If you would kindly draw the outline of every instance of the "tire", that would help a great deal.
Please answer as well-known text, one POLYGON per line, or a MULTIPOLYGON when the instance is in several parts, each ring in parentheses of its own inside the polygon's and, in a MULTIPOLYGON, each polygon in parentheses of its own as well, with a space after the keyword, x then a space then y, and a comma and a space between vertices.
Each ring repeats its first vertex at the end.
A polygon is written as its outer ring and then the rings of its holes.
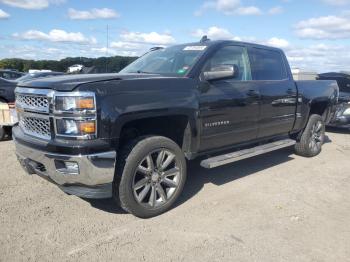
POLYGON ((12 139, 12 126, 8 126, 4 128, 6 136, 7 136, 7 139, 12 139))
POLYGON ((165 137, 157 136, 152 136, 148 137, 142 137, 135 140, 124 147, 119 155, 117 165, 113 190, 114 197, 125 211, 129 212, 138 217, 143 218, 150 218, 161 214, 169 210, 182 192, 186 178, 186 161, 183 152, 175 142, 165 137))
POLYGON ((5 139, 6 133, 5 128, 2 126, 0 126, 0 141, 3 141, 5 139))
POLYGON ((298 155, 306 157, 313 157, 317 155, 321 152, 325 137, 325 124, 323 118, 319 115, 314 114, 310 116, 310 117, 305 129, 302 133, 300 139, 295 146, 295 150, 298 155))

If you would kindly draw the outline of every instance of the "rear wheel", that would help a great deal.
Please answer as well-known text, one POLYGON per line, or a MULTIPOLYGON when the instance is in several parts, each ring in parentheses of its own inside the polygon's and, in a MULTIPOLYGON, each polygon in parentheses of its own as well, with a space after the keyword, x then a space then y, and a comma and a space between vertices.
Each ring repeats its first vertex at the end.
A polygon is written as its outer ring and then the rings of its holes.
POLYGON ((296 143, 295 149, 297 154, 303 156, 308 157, 312 157, 317 155, 321 152, 325 137, 325 124, 322 116, 315 114, 310 116, 308 123, 301 136, 300 141, 296 143))
POLYGON ((140 138, 126 146, 120 156, 121 160, 118 164, 114 188, 114 196, 118 197, 122 208, 131 213, 139 217, 146 218, 156 216, 170 209, 182 191, 186 178, 186 163, 184 155, 178 145, 173 141, 165 137, 153 136, 152 137, 140 138))
POLYGON ((5 139, 6 133, 5 128, 2 126, 0 126, 0 141, 4 140, 5 139))

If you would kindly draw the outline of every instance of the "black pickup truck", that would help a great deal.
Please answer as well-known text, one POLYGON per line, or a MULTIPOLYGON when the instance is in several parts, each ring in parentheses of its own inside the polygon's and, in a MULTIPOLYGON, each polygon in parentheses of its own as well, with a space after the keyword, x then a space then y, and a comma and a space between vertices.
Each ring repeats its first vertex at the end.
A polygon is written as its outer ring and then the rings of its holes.
POLYGON ((63 76, 22 83, 16 90, 16 105, 20 121, 13 131, 18 159, 28 173, 39 175, 58 185, 66 193, 88 198, 105 198, 112 197, 128 212, 143 218, 155 216, 169 210, 181 193, 186 179, 186 162, 197 157, 203 157, 201 165, 206 168, 216 167, 267 152, 294 145, 298 154, 309 157, 319 154, 325 137, 325 125, 334 114, 339 92, 336 81, 293 81, 289 65, 283 52, 278 49, 259 45, 230 41, 202 41, 165 48, 154 48, 117 74, 63 76))

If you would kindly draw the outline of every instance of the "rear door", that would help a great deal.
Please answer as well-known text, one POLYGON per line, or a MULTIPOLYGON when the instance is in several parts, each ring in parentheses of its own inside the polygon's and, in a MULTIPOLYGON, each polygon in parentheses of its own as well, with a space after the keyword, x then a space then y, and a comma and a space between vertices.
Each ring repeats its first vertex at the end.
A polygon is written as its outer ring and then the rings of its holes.
POLYGON ((297 96, 297 88, 294 81, 288 73, 289 68, 285 56, 281 51, 270 49, 252 47, 248 49, 253 80, 259 87, 259 92, 261 97, 260 104, 261 102, 260 110, 258 138, 262 138, 272 136, 283 134, 286 134, 292 130, 295 120, 297 96))

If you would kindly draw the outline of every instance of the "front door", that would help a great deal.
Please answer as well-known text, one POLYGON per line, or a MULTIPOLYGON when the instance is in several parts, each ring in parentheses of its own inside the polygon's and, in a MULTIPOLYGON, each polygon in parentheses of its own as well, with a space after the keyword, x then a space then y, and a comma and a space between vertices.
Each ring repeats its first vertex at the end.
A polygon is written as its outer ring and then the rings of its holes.
POLYGON ((203 71, 207 71, 219 65, 234 65, 237 71, 236 76, 230 79, 214 80, 201 83, 208 88, 202 88, 199 99, 200 103, 200 118, 201 130, 200 151, 216 149, 241 143, 257 138, 258 127, 257 124, 259 117, 259 87, 249 80, 252 79, 247 49, 243 46, 233 46, 232 45, 222 47, 210 58, 203 68, 203 71))

